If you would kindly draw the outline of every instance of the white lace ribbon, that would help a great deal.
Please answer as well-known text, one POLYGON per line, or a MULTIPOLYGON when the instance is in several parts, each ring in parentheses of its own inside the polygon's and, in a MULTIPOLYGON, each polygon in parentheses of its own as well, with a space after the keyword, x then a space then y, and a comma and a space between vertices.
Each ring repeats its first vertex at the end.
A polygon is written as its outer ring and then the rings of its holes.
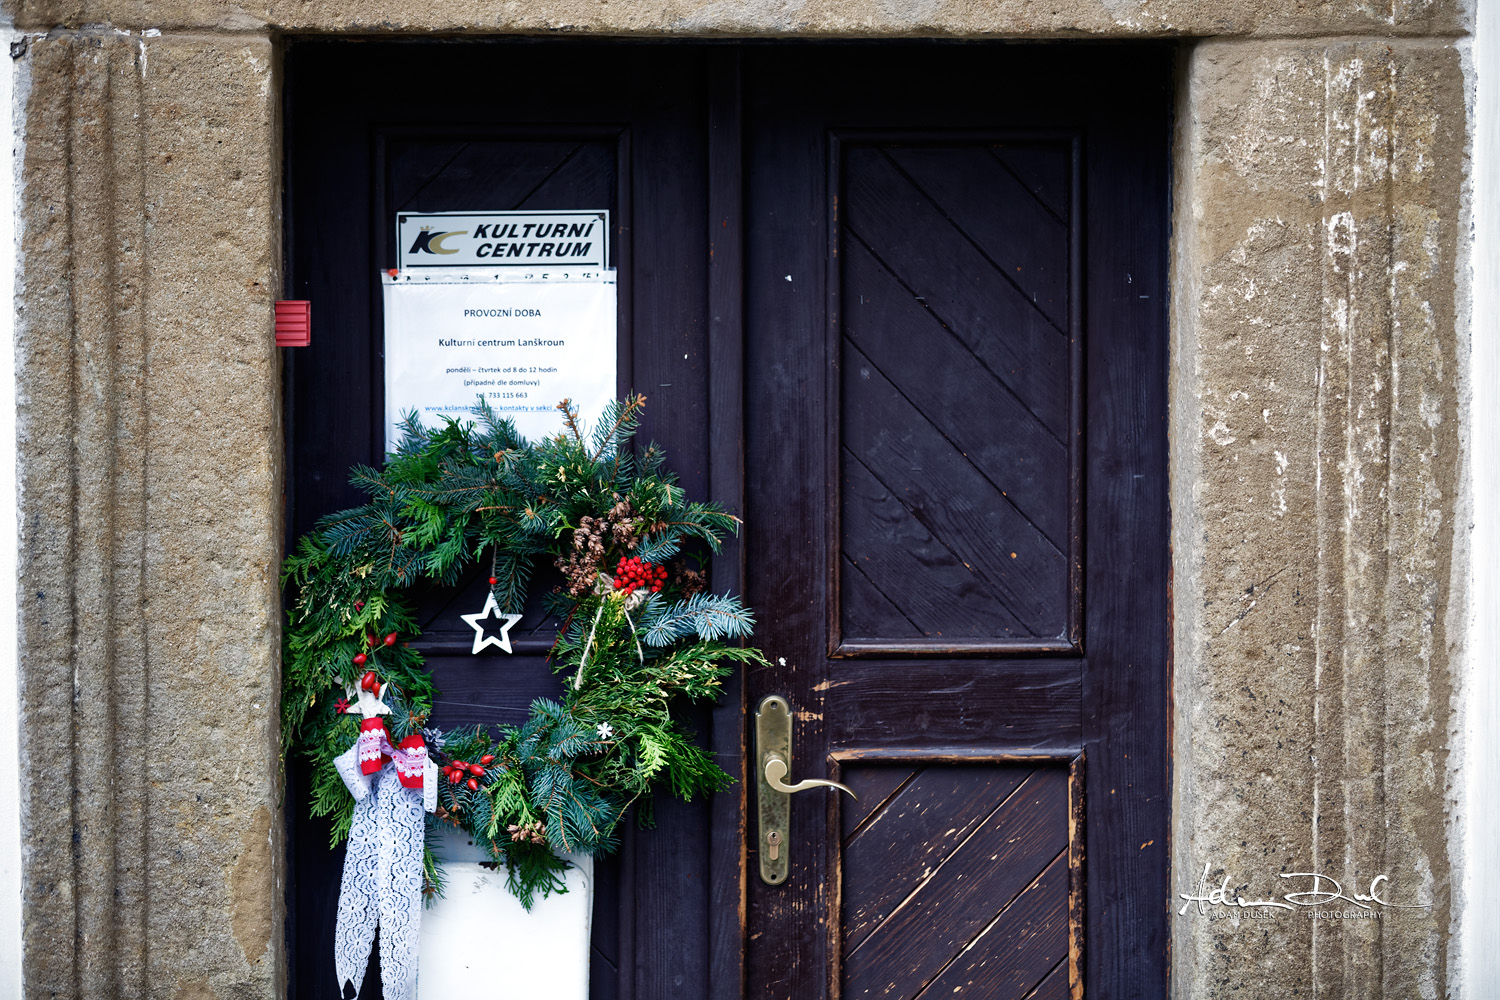
POLYGON ((397 756, 372 775, 361 773, 358 743, 335 760, 336 768, 356 801, 344 865, 335 934, 335 967, 341 994, 347 982, 359 993, 378 926, 380 933, 382 986, 386 1000, 416 1000, 417 951, 422 902, 424 811, 436 809, 437 765, 423 754, 422 788, 403 787, 398 771, 398 762, 410 769, 410 756, 397 756))

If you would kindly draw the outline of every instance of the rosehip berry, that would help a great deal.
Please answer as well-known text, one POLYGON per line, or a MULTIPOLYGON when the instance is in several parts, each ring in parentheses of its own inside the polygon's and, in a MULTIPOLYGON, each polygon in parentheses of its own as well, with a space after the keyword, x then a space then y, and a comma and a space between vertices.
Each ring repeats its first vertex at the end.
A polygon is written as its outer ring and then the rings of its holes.
POLYGON ((467 769, 469 773, 478 776, 483 776, 485 772, 484 767, 479 764, 470 764, 467 769))
POLYGON ((353 663, 358 666, 363 666, 367 661, 367 656, 363 652, 356 654, 353 658, 353 663))
POLYGON ((480 758, 480 764, 487 766, 491 764, 495 759, 495 755, 486 755, 480 758))
POLYGON ((387 635, 386 635, 383 641, 386 646, 391 646, 395 644, 397 640, 397 632, 393 632, 387 635))
POLYGON ((476 778, 469 778, 466 783, 467 787, 472 791, 477 791, 479 786, 476 778))
POLYGON ((363 690, 370 691, 375 691, 378 686, 378 677, 374 671, 368 671, 362 676, 360 685, 363 690))
POLYGON ((458 784, 460 780, 460 775, 456 772, 450 772, 448 776, 448 780, 450 784, 458 784))

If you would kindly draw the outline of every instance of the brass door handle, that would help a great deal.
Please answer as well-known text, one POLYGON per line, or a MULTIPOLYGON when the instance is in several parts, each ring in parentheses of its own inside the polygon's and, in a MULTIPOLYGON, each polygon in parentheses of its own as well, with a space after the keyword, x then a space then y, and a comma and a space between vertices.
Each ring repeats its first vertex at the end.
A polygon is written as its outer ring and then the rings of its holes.
POLYGON ((818 787, 829 787, 839 789, 857 800, 857 794, 850 788, 842 783, 825 779, 805 779, 794 784, 788 784, 785 780, 788 770, 788 766, 785 760, 775 753, 767 753, 764 765, 764 774, 766 782, 773 790, 788 794, 804 791, 818 787))
POLYGON ((760 876, 768 885, 781 885, 789 873, 790 831, 790 795, 818 787, 836 788, 858 798, 853 790, 838 782, 825 779, 805 779, 794 784, 785 781, 791 769, 792 715, 788 701, 778 694, 763 698, 757 707, 755 718, 759 832, 758 849, 760 876))

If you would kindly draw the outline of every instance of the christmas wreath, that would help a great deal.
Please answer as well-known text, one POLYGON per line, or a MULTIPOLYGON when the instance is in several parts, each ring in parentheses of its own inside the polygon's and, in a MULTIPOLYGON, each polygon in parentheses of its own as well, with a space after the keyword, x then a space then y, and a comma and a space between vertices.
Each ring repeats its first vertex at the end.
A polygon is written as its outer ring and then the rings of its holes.
MULTIPOLYGON (((632 443, 645 400, 638 395, 613 403, 590 434, 566 400, 560 406, 563 431, 530 444, 480 400, 473 420, 427 429, 412 415, 403 423, 401 444, 382 469, 355 466, 350 481, 370 497, 364 505, 323 517, 285 561, 282 575, 289 607, 285 634, 282 712, 283 754, 298 753, 311 768, 311 813, 332 818, 333 846, 351 835, 350 858, 362 837, 356 808, 385 768, 395 790, 426 788, 428 828, 444 823, 460 828, 507 870, 509 888, 529 910, 537 895, 565 889, 566 853, 595 854, 615 847, 617 826, 629 807, 663 785, 684 798, 725 788, 731 781, 673 715, 683 700, 714 700, 734 665, 763 662, 759 653, 742 645, 754 618, 735 596, 705 593, 701 562, 739 522, 716 505, 688 500, 653 444, 635 453, 632 443), (550 559, 565 577, 550 598, 561 627, 549 662, 565 679, 560 700, 536 700, 524 725, 437 731, 428 726, 435 690, 421 656, 407 644, 419 631, 404 591, 423 581, 451 586, 484 559, 490 563, 490 601, 515 622, 538 564, 550 559)), ((442 892, 441 864, 425 842, 421 849, 421 892, 428 900, 442 892)), ((344 898, 350 896, 351 862, 346 861, 344 898)), ((509 650, 508 638, 484 640, 509 650)))

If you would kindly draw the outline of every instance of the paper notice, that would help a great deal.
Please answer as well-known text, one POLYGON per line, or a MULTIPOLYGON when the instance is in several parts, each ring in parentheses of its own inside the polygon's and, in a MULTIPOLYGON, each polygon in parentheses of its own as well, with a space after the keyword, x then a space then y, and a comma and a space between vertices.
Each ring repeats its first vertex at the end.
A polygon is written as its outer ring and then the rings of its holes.
POLYGON ((472 409, 481 395, 496 413, 513 421, 521 435, 532 440, 558 432, 563 426, 555 405, 564 398, 571 400, 587 423, 593 424, 616 393, 616 273, 597 270, 568 274, 500 277, 485 269, 455 269, 441 273, 383 275, 385 316, 386 448, 392 452, 400 438, 398 425, 405 413, 415 411, 425 426, 440 426, 442 417, 472 421, 472 409))

